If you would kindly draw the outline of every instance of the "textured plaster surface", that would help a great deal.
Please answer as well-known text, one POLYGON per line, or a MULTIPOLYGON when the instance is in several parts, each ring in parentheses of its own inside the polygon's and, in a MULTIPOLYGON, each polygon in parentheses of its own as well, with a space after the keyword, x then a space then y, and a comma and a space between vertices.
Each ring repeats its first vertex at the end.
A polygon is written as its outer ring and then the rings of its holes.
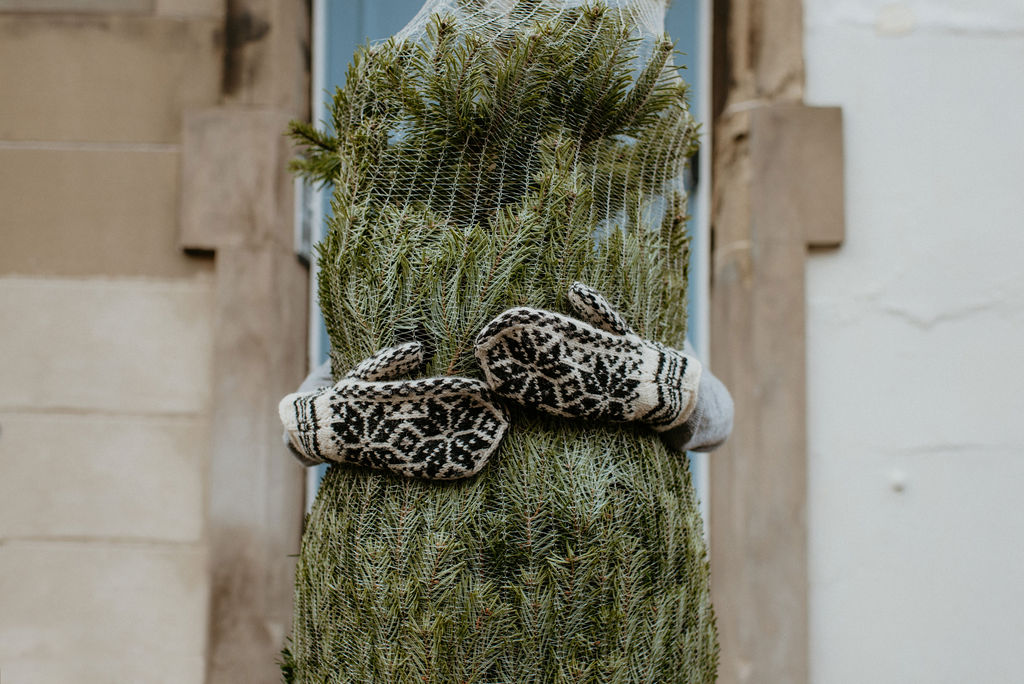
POLYGON ((1024 129, 1019 125, 1024 93, 1024 5, 1015 0, 908 2, 809 0, 806 4, 807 101, 811 104, 843 106, 845 120, 847 241, 839 250, 814 251, 807 264, 811 681, 822 684, 984 681, 994 683, 1018 682, 1024 661, 1019 645, 1024 635, 1024 513, 1019 492, 1024 476, 1024 365, 1018 360, 1024 344, 1024 236, 1020 218, 1024 212, 1024 129))

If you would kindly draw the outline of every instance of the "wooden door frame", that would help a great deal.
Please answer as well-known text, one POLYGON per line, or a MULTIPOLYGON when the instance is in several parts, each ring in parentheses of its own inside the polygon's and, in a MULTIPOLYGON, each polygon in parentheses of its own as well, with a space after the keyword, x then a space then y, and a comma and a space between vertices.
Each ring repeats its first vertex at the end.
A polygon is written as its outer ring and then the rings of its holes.
POLYGON ((804 684, 809 681, 805 309, 804 267, 808 246, 838 246, 843 238, 842 118, 839 109, 804 106, 803 11, 801 0, 713 0, 712 96, 713 100, 711 344, 714 369, 733 393, 736 408, 734 434, 710 459, 710 528, 712 589, 721 642, 719 683, 804 684))

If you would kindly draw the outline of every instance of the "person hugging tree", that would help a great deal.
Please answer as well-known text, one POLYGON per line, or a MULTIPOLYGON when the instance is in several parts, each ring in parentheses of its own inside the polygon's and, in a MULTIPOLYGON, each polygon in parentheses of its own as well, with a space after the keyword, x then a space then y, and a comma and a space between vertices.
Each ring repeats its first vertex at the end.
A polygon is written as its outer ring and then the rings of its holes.
POLYGON ((331 463, 308 518, 297 568, 294 631, 283 661, 287 680, 299 682, 714 682, 718 650, 702 524, 683 450, 715 448, 732 426, 732 399, 685 344, 687 240, 683 171, 699 135, 662 26, 662 0, 431 0, 402 33, 358 51, 331 107, 331 132, 293 123, 293 134, 306 151, 295 167, 313 181, 333 184, 333 215, 318 251, 320 303, 331 342, 331 361, 280 403, 286 441, 303 463, 331 463))

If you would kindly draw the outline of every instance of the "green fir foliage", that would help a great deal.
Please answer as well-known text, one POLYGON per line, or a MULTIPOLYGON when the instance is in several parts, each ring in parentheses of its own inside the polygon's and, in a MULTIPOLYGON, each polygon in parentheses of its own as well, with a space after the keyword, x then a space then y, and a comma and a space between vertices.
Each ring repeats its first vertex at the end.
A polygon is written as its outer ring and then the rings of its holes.
MULTIPOLYGON (((492 36, 465 30, 460 14, 437 14, 415 35, 361 48, 331 106, 330 133, 296 122, 291 132, 305 152, 294 168, 315 182, 334 186, 329 233, 319 247, 319 292, 337 376, 380 348, 411 339, 423 340, 434 353, 424 373, 480 377, 473 355, 473 339, 487 321, 510 306, 525 305, 567 312, 564 295, 572 281, 580 280, 606 293, 641 334, 680 347, 684 336, 687 250, 681 171, 698 138, 667 38, 646 39, 602 4, 545 13, 542 3, 520 3, 534 8, 528 21, 506 21, 492 36)), ((712 682, 716 673, 717 647, 702 526, 685 459, 644 429, 558 420, 513 408, 514 426, 491 465, 470 481, 432 484, 344 466, 330 467, 308 520, 297 571, 295 630, 285 658, 290 682, 712 682)))

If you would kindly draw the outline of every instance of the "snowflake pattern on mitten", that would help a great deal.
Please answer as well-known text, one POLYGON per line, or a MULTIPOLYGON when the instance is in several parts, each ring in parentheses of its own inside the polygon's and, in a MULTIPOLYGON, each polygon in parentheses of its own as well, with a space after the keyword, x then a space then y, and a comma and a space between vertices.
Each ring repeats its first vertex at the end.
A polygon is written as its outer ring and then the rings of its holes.
POLYGON ((492 320, 478 335, 475 353, 489 386, 499 395, 557 416, 613 422, 643 422, 661 433, 682 424, 694 410, 701 371, 699 361, 662 344, 639 337, 602 295, 586 285, 574 282, 567 295, 571 307, 584 321, 549 311, 524 307, 512 308, 492 320))
POLYGON ((411 380, 393 380, 422 366, 422 345, 414 342, 382 350, 364 361, 335 385, 314 392, 287 395, 279 404, 280 415, 293 446, 311 461, 353 464, 387 470, 404 476, 440 480, 466 478, 480 471, 496 450, 509 425, 506 411, 489 388, 479 380, 457 377, 439 377, 411 380))

